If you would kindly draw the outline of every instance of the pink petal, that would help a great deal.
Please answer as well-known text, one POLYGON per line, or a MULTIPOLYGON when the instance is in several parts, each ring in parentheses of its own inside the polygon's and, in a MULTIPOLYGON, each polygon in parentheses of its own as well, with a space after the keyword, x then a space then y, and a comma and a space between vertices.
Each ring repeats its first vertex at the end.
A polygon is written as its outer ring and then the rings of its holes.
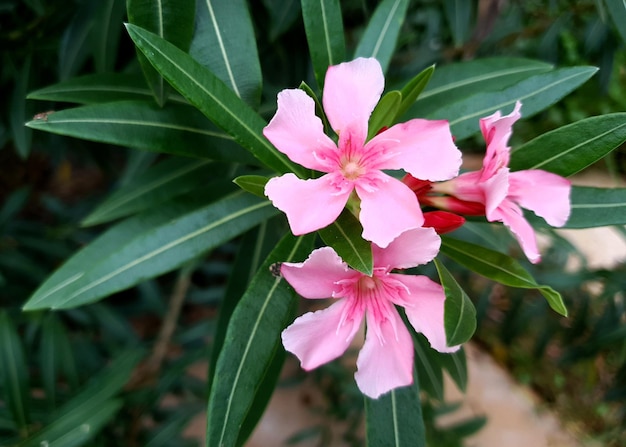
POLYGON ((570 213, 570 200, 571 182, 559 175, 541 170, 524 170, 510 173, 509 198, 524 208, 534 211, 539 216, 544 218, 550 225, 558 227, 562 226, 566 223, 570 213))
POLYGON ((376 165, 376 169, 401 169, 420 179, 435 181, 441 181, 450 179, 458 175, 462 154, 454 144, 449 125, 447 121, 432 121, 420 119, 414 119, 407 122, 397 124, 374 137, 365 147, 367 153, 376 153, 379 161, 376 165))
POLYGON ((307 259, 302 263, 288 263, 286 262, 281 265, 281 274, 296 291, 297 293, 305 298, 316 299, 333 297, 335 291, 339 289, 336 285, 337 281, 351 278, 357 273, 349 269, 347 265, 331 247, 323 247, 313 251, 307 259))
POLYGON ((499 110, 492 115, 480 120, 480 125, 483 136, 487 144, 487 148, 483 163, 483 170, 486 177, 492 176, 499 168, 508 166, 510 151, 508 141, 512 133, 512 126, 521 116, 521 103, 517 100, 514 110, 508 115, 502 117, 499 110))
POLYGON ((363 238, 371 241, 383 249, 394 239, 407 230, 419 227, 423 224, 423 215, 416 197, 410 189, 400 181, 381 172, 374 176, 370 174, 369 179, 359 179, 356 183, 356 191, 361 200, 359 219, 363 227, 363 238), (373 184, 367 182, 373 179, 373 184))
POLYGON ((385 248, 381 248, 374 244, 372 245, 375 266, 389 269, 405 269, 428 263, 438 254, 441 243, 441 240, 433 228, 422 228, 420 227, 403 232, 385 248))
POLYGON ((442 194, 448 194, 464 201, 483 203, 485 199, 484 194, 484 190, 481 184, 481 171, 473 171, 460 174, 459 176, 451 180, 432 184, 432 191, 442 194))
POLYGON ((360 144, 364 143, 367 136, 369 118, 381 95, 384 88, 384 76, 379 62, 373 58, 358 58, 352 61, 329 67, 326 74, 323 95, 323 106, 332 128, 341 136, 342 132, 349 128, 353 139, 360 144))
POLYGON ((268 140, 280 151, 285 154, 293 161, 307 168, 327 172, 331 169, 328 163, 324 163, 325 155, 337 153, 337 148, 333 141, 324 133, 322 121, 315 114, 315 102, 304 91, 297 89, 282 90, 278 95, 278 110, 268 125, 264 128, 263 133, 268 140))
POLYGON ((360 326, 363 315, 356 312, 351 312, 350 301, 343 299, 323 310, 307 313, 296 319, 293 324, 286 328, 282 333, 282 341, 286 350, 297 356, 305 370, 311 370, 340 356, 345 352, 360 326))
POLYGON ((368 328, 365 343, 359 354, 357 361, 357 370, 355 377, 358 387, 363 393, 371 398, 375 398, 395 388, 413 384, 413 359, 414 351, 411 336, 395 309, 391 309, 386 318, 381 321, 376 320, 367 315, 368 328))
POLYGON ((541 258, 537 245, 534 230, 531 225, 527 222, 523 216, 522 210, 516 204, 509 200, 505 200, 492 214, 493 219, 489 219, 490 221, 497 220, 501 221, 512 231, 519 243, 526 256, 532 263, 536 263, 540 262, 541 258))
POLYGON ((425 276, 391 274, 394 278, 401 282, 406 286, 410 293, 403 297, 403 301, 395 303, 405 307, 405 311, 410 323, 416 331, 421 333, 426 337, 433 348, 440 352, 454 352, 458 350, 459 346, 448 346, 447 344, 444 323, 444 311, 445 295, 442 286, 434 282, 425 276))
POLYGON ((339 183, 336 175, 328 174, 316 179, 303 180, 290 173, 279 177, 272 178, 265 186, 265 193, 276 207, 286 214, 292 231, 294 235, 306 234, 325 227, 336 220, 345 205, 352 190, 352 186, 339 183))
POLYGON ((491 217, 494 212, 507 197, 509 193, 509 168, 500 168, 492 177, 480 184, 484 191, 485 214, 486 214, 488 220, 498 220, 491 217))

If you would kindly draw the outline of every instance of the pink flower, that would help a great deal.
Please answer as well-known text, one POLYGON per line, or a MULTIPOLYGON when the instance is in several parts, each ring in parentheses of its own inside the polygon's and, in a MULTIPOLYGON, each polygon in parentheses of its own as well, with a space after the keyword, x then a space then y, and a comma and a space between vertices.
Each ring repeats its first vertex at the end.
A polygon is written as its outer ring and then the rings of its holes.
POLYGON ((330 124, 339 137, 337 144, 324 133, 322 121, 315 114, 315 102, 304 91, 297 89, 282 90, 278 95, 278 110, 264 131, 264 136, 293 161, 307 168, 327 173, 318 178, 303 180, 290 173, 270 180, 265 187, 265 193, 277 208, 286 213, 292 232, 297 235, 309 233, 327 226, 337 218, 354 190, 360 201, 360 218, 363 228, 362 237, 384 247, 405 230, 421 226, 423 218, 417 198, 405 184, 381 171, 402 169, 417 177, 433 180, 447 180, 457 175, 461 160, 461 154, 453 143, 447 121, 432 121, 417 119, 395 125, 366 142, 369 118, 380 97, 384 87, 384 77, 377 59, 360 58, 353 61, 329 67, 325 80, 323 105, 330 124))
POLYGON ((501 116, 499 111, 490 116, 480 120, 480 127, 487 146, 482 169, 478 171, 467 172, 449 181, 432 185, 432 191, 449 194, 455 197, 434 198, 434 203, 456 212, 471 208, 478 203, 484 205, 487 221, 501 221, 513 232, 529 260, 536 264, 541 258, 537 246, 534 230, 523 216, 522 208, 529 209, 555 227, 564 226, 570 214, 570 198, 571 182, 561 176, 541 170, 526 170, 510 172, 508 167, 510 152, 508 141, 512 131, 512 126, 521 116, 520 111, 521 103, 517 102, 513 111, 508 116, 501 116))
POLYGON ((441 240, 432 228, 417 228, 403 233, 384 249, 373 244, 374 273, 369 276, 349 268, 330 246, 314 250, 304 263, 282 263, 281 273, 300 295, 309 299, 333 298, 338 301, 326 309, 302 315, 282 333, 283 346, 298 357, 304 369, 311 370, 340 356, 346 351, 365 317, 367 322, 366 338, 357 360, 356 382, 362 392, 369 397, 375 398, 394 388, 411 384, 413 380, 413 346, 411 336, 394 306, 398 305, 405 308, 407 318, 415 330, 424 334, 434 349, 443 352, 455 352, 459 346, 447 347, 444 325, 444 306, 445 296, 441 286, 426 277, 391 273, 392 269, 405 269, 429 262, 438 252, 441 240))

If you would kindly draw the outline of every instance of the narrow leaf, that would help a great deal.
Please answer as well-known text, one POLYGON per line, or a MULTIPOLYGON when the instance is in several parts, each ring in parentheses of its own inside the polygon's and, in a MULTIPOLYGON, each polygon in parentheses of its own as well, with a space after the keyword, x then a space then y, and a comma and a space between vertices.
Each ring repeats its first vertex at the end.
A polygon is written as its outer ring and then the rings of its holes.
POLYGON ((261 267, 233 313, 218 361, 208 406, 207 437, 206 445, 232 446, 236 444, 239 428, 244 421, 265 374, 267 368, 280 345, 280 333, 290 321, 291 315, 290 309, 297 303, 297 298, 286 282, 270 274, 270 266, 277 262, 291 262, 303 260, 309 253, 312 248, 313 236, 308 236, 297 239, 288 234, 270 254, 261 267))
POLYGON ((269 37, 270 41, 274 41, 278 37, 290 28, 293 23, 298 19, 301 12, 300 1, 298 0, 262 0, 270 16, 270 28, 269 37))
POLYGON ((573 186, 571 196, 571 214, 564 228, 587 228, 614 225, 626 225, 626 188, 600 188, 573 186))
POLYGON ((101 72, 110 72, 114 70, 117 59, 117 52, 121 35, 123 28, 123 20, 126 14, 126 2, 123 0, 106 0, 99 2, 99 9, 96 13, 97 18, 91 31, 91 35, 96 71, 101 72))
POLYGON ((402 101, 402 94, 398 91, 390 91, 381 98, 370 116, 368 132, 368 140, 374 137, 378 133, 386 128, 390 127, 394 124, 394 120, 398 113, 398 110, 402 101))
MULTIPOLYGON (((27 97, 29 99, 88 104, 129 100, 146 100, 152 98, 152 92, 146 85, 145 80, 139 76, 117 73, 100 73, 76 77, 29 93, 27 97)), ((186 103, 182 98, 176 97, 175 101, 186 103)))
POLYGON ((612 20, 624 44, 626 44, 626 2, 623 0, 604 0, 612 20))
MULTIPOLYGON (((191 42, 194 27, 195 9, 195 0, 127 0, 128 19, 130 23, 147 30, 166 40, 183 51, 187 51, 191 42)), ((151 65, 144 55, 139 52, 139 61, 147 82, 151 88, 158 104, 163 105, 168 95, 167 88, 163 78, 151 65)))
POLYGON ((96 104, 50 113, 27 123, 29 127, 57 134, 145 150, 224 161, 232 161, 244 163, 257 162, 254 158, 232 141, 231 137, 215 127, 201 114, 191 106, 179 104, 170 104, 166 107, 160 108, 152 102, 140 101, 125 101, 123 102, 96 104))
POLYGON ((504 114, 509 112, 517 101, 521 101, 523 105, 522 112, 523 117, 529 117, 545 109, 559 100, 586 81, 598 70, 594 67, 574 67, 555 70, 551 72, 536 75, 498 92, 485 92, 476 94, 444 106, 428 114, 429 119, 445 119, 449 120, 453 135, 458 139, 467 138, 479 130, 479 119, 490 115, 499 110, 504 114))
POLYGON ((377 59, 380 63, 384 72, 386 72, 395 49, 400 31, 404 22, 409 2, 409 0, 384 0, 377 7, 367 26, 363 35, 355 51, 355 58, 360 57, 372 57, 377 59))
POLYGON ((208 180, 217 176, 226 169, 225 165, 210 162, 210 161, 175 157, 162 161, 134 179, 113 193, 80 223, 84 226, 95 225, 110 221, 155 207, 169 200, 207 184, 208 180))
POLYGON ((473 18, 473 8, 474 2, 459 0, 446 0, 443 2, 445 15, 453 38, 455 48, 462 47, 469 37, 470 33, 471 24, 474 23, 473 18))
POLYGON ((258 106, 260 99, 262 78, 254 31, 247 4, 244 0, 232 0, 228 1, 214 0, 197 0, 197 17, 195 34, 190 49, 190 55, 199 62, 210 70, 246 102, 254 107, 258 106))
POLYGON ((465 351, 462 346, 459 350, 453 353, 446 354, 437 352, 438 357, 441 364, 448 373, 459 389, 460 391, 465 392, 466 390, 468 378, 467 361, 465 351))
POLYGON ((167 80, 176 89, 213 122, 231 135, 238 142, 269 167, 281 173, 294 172, 303 176, 306 170, 290 161, 273 147, 262 135, 262 130, 266 123, 259 115, 248 106, 218 78, 195 61, 191 57, 157 36, 133 25, 127 25, 128 32, 139 49, 148 57, 150 61, 167 80))
POLYGON ((402 88, 401 93, 402 100, 401 104, 396 112, 394 123, 399 118, 406 113, 409 108, 413 105, 428 84, 435 70, 435 66, 431 65, 420 72, 413 78, 402 88))
POLYGON ((509 166, 511 170, 536 169, 544 170, 564 176, 570 176, 580 171, 601 159, 626 141, 626 113, 614 113, 585 119, 544 134, 526 143, 512 152, 509 166))
POLYGON ((481 275, 507 286, 530 289, 537 289, 548 301, 553 310, 567 317, 567 310, 559 293, 547 286, 537 284, 535 280, 517 261, 510 257, 482 246, 448 237, 443 237, 441 251, 456 262, 481 275))
POLYGON ((24 351, 21 340, 16 328, 13 323, 13 319, 6 310, 0 310, 0 366, 0 392, 6 405, 13 417, 15 423, 22 433, 26 433, 29 420, 29 386, 28 381, 29 375, 26 366, 24 351))
POLYGON ((452 103, 477 92, 497 91, 510 86, 533 75, 550 71, 553 67, 549 64, 533 60, 517 58, 487 58, 464 62, 460 62, 438 67, 428 85, 408 114, 410 118, 424 117, 444 104, 452 103))
POLYGON ((257 175, 246 175, 242 176, 239 176, 232 181, 238 186, 245 191, 249 192, 259 197, 266 198, 264 191, 266 183, 270 180, 266 177, 257 175))
POLYGON ((115 414, 122 406, 121 401, 113 398, 127 382, 131 374, 141 357, 141 351, 126 351, 111 362, 108 367, 93 377, 84 389, 50 417, 52 422, 20 443, 17 447, 26 447, 43 445, 65 447, 82 445, 94 436, 115 414))
POLYGON ((91 30, 95 23, 99 2, 83 2, 78 5, 77 10, 71 22, 65 29, 61 38, 60 47, 58 52, 59 56, 59 79, 63 81, 75 75, 83 66, 90 51, 90 44, 91 30))
POLYGON ((90 260, 86 263, 80 264, 72 258, 41 286, 24 306, 25 310, 48 308, 68 308, 95 301, 112 293, 132 286, 144 280, 172 270, 245 231, 278 212, 268 201, 263 201, 239 191, 209 205, 193 209, 183 214, 170 204, 167 209, 150 211, 146 216, 139 215, 131 224, 122 225, 123 231, 113 233, 115 237, 123 242, 103 252, 99 249, 106 234, 74 256, 90 260), (123 233, 133 227, 143 220, 147 224, 131 235, 123 233), (173 217, 164 220, 166 214, 173 217))
POLYGON ((420 384, 421 390, 426 392, 432 398, 443 402, 444 398, 444 386, 442 369, 438 360, 437 351, 431 348, 429 344, 423 335, 418 334, 411 330, 414 345, 415 355, 414 363, 417 374, 420 379, 420 384))
POLYGON ((306 35, 315 75, 320 91, 323 86, 326 72, 329 66, 338 64, 344 60, 345 54, 345 46, 343 24, 340 4, 338 0, 301 0, 302 12, 306 35))
POLYGON ((350 266, 355 269, 368 275, 372 275, 373 271, 373 260, 371 244, 363 239, 361 235, 363 230, 361 225, 357 218, 345 208, 338 218, 330 225, 318 231, 320 235, 326 244, 334 248, 338 255, 350 266))
POLYGON ((448 347, 461 344, 469 340, 472 336, 476 328, 476 311, 470 299, 443 264, 439 260, 435 259, 435 264, 446 296, 444 312, 444 322, 448 347))
POLYGON ((32 131, 24 126, 24 121, 27 120, 30 109, 25 98, 28 88, 31 66, 31 59, 29 56, 22 67, 16 75, 16 79, 11 96, 10 113, 10 122, 14 145, 19 156, 24 159, 31 153, 32 131))
POLYGON ((365 398, 367 446, 374 447, 380 446, 407 447, 426 447, 425 431, 420 400, 420 385, 418 379, 414 374, 414 381, 413 385, 392 390, 376 399, 365 398))

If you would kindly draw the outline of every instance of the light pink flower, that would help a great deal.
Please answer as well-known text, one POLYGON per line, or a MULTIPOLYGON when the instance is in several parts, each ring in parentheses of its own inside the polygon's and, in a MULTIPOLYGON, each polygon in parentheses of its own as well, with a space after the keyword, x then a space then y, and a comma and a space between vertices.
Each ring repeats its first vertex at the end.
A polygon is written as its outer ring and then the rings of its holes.
POLYGON ((408 320, 415 330, 425 335, 432 347, 441 352, 454 352, 459 346, 447 347, 444 325, 444 305, 445 297, 442 286, 426 277, 391 273, 392 269, 405 269, 429 262, 437 255, 441 240, 432 228, 417 228, 403 233, 384 249, 372 244, 374 259, 374 274, 369 276, 349 268, 330 246, 314 250, 304 263, 282 263, 281 273, 300 295, 309 299, 333 298, 338 301, 326 309, 302 315, 282 333, 283 346, 298 357, 304 369, 311 370, 340 356, 346 351, 365 317, 367 322, 366 338, 357 360, 356 382, 362 392, 369 397, 375 398, 394 388, 411 384, 413 380, 413 345, 411 336, 394 306, 404 306, 408 320))
POLYGON ((454 145, 447 121, 432 121, 417 119, 395 125, 366 142, 369 118, 380 97, 384 87, 384 77, 377 59, 360 58, 353 61, 329 67, 325 80, 323 106, 331 126, 339 136, 338 145, 324 133, 322 121, 315 114, 315 101, 300 89, 287 89, 278 93, 278 110, 264 131, 264 136, 293 161, 307 168, 327 173, 319 178, 303 180, 290 173, 270 180, 265 187, 265 193, 277 208, 286 213, 292 232, 297 235, 305 234, 327 226, 337 218, 354 190, 360 199, 360 218, 363 228, 363 237, 384 248, 403 231, 421 226, 423 218, 417 198, 405 184, 381 171, 402 169, 418 177, 431 180, 447 180, 457 175, 461 160, 461 153, 454 145))
POLYGON ((455 197, 445 199, 440 204, 448 204, 447 209, 461 213, 464 206, 477 203, 484 204, 487 221, 501 221, 513 232, 529 260, 535 264, 541 260, 534 231, 523 215, 522 208, 529 209, 555 227, 563 226, 569 218, 571 182, 561 176, 541 170, 526 170, 510 172, 508 167, 510 152, 508 141, 512 132, 512 126, 521 116, 520 111, 521 103, 517 102, 513 112, 503 117, 499 111, 490 116, 480 120, 480 127, 487 145, 482 170, 464 173, 452 180, 432 185, 432 190, 449 194, 455 197), (469 203, 453 202, 455 198, 469 203))

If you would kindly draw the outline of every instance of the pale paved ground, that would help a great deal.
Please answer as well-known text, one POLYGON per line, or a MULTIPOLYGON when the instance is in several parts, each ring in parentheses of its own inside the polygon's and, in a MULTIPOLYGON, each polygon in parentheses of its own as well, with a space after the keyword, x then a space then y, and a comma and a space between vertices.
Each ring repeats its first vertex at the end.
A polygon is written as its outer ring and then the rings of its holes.
MULTIPOLYGON (((446 386, 446 401, 463 402, 463 407, 453 415, 460 418, 482 415, 488 416, 488 423, 480 432, 467 440, 467 447, 589 447, 594 445, 591 441, 582 439, 563 424, 555 414, 543 407, 538 397, 527 388, 517 383, 488 355, 469 343, 467 347, 469 376, 467 395, 462 395, 448 379, 446 386)), ((321 416, 313 414, 303 401, 316 395, 314 390, 299 388, 277 388, 265 414, 249 442, 247 447, 271 447, 284 445, 284 440, 301 429, 312 426, 322 421, 321 416)), ((626 261, 626 242, 612 229, 587 229, 583 230, 559 230, 586 256, 591 267, 610 267, 616 263, 626 261)), ((609 177, 592 172, 576 178, 575 183, 585 185, 612 187, 619 186, 609 177)), ((203 439, 205 414, 200 414, 188 428, 189 435, 203 439)), ((317 447, 316 442, 298 444, 299 447, 317 447)), ((339 447, 345 445, 338 441, 327 447, 339 447)), ((205 372, 200 370, 200 377, 206 377, 205 372)))

